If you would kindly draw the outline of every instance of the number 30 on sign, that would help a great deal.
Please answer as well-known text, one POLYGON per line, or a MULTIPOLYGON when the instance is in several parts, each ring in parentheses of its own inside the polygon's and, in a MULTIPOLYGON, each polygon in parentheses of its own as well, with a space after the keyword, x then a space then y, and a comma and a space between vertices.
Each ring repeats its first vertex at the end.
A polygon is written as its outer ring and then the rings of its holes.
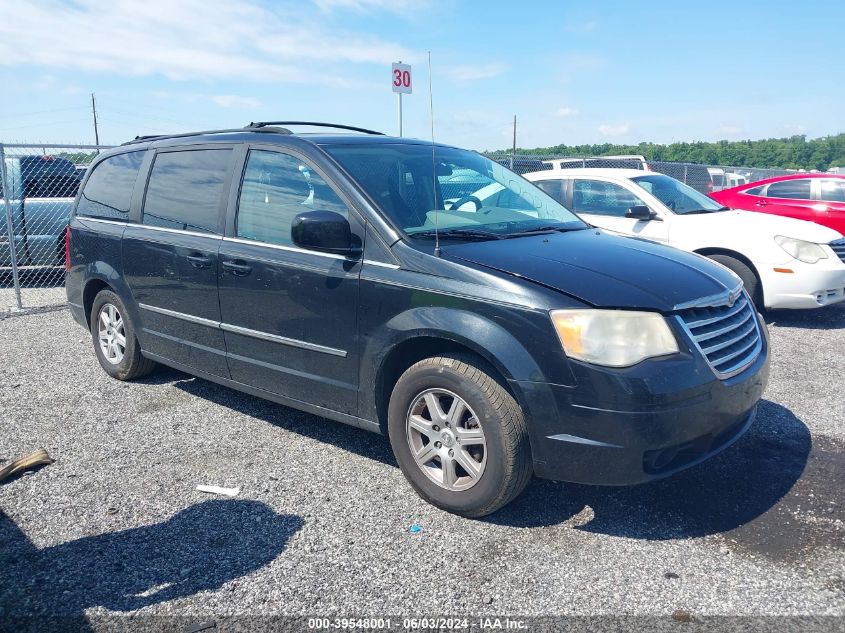
POLYGON ((392 89, 394 93, 401 93, 408 94, 412 93, 412 81, 411 66, 407 64, 397 63, 392 63, 392 89))

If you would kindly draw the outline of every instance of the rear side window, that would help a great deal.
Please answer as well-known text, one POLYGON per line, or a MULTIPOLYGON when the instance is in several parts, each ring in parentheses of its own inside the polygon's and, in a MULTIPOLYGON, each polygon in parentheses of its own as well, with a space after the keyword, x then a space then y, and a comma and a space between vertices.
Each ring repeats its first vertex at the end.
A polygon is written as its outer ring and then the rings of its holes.
POLYGON ((820 180, 821 189, 820 196, 822 201, 839 202, 845 202, 845 180, 820 180))
POLYGON ((760 195, 763 189, 764 189, 764 185, 760 185, 762 186, 758 186, 747 189, 741 192, 741 193, 749 195, 760 195))
POLYGON ((348 210, 345 204, 322 178, 299 159, 285 153, 257 150, 250 150, 240 194, 236 231, 237 237, 279 245, 292 245, 291 224, 297 214, 312 210, 329 210, 348 217, 348 210))
POLYGON ((220 209, 231 160, 231 149, 209 149, 157 153, 151 172, 144 204, 143 224, 152 226, 204 232, 218 232, 220 209))
POLYGON ((82 192, 77 209, 77 215, 111 219, 124 219, 128 213, 135 184, 145 151, 135 151, 110 157, 99 163, 92 172, 82 192))
POLYGON ((598 181, 577 179, 574 184, 572 210, 577 213, 581 213, 620 217, 624 217, 628 209, 634 206, 646 204, 626 189, 613 183, 598 181))
POLYGON ((776 182, 769 185, 767 190, 766 197, 772 198, 795 199, 810 199, 811 181, 808 179, 798 179, 796 180, 791 180, 776 182))
POLYGON ((534 181, 534 184, 558 202, 563 203, 563 187, 564 181, 559 179, 549 179, 551 180, 534 181))

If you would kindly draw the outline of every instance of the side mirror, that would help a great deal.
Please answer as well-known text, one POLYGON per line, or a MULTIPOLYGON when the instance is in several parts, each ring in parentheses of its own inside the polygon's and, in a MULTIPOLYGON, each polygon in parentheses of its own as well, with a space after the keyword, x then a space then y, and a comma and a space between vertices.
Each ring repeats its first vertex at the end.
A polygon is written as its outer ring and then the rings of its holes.
POLYGON ((642 205, 635 205, 627 210, 624 217, 636 219, 642 221, 649 221, 659 218, 648 206, 642 205))
POLYGON ((335 212, 326 210, 314 210, 300 213, 296 215, 291 226, 291 235, 293 243, 300 248, 351 256, 360 254, 361 248, 353 243, 353 238, 350 225, 347 218, 335 212))

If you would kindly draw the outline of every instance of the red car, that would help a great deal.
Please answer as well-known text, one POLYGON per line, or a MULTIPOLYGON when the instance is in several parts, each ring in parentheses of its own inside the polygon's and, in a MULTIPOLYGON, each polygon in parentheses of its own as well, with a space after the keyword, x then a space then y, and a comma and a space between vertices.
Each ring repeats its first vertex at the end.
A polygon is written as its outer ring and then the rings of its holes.
POLYGON ((801 173, 765 179, 712 193, 710 197, 729 208, 775 214, 815 222, 845 234, 845 176, 820 173, 801 173))

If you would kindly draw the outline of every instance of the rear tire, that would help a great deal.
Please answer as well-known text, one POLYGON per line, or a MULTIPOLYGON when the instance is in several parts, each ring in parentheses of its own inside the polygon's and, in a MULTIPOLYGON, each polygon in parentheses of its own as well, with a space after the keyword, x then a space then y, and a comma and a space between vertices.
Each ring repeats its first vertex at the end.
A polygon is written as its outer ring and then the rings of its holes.
POLYGON ((756 308, 759 312, 763 312, 765 309, 762 287, 755 271, 742 261, 730 256, 714 254, 707 256, 711 259, 730 269, 740 277, 747 292, 754 303, 756 308))
POLYGON ((135 328, 120 297, 110 290, 102 290, 95 297, 91 311, 90 328, 96 356, 103 370, 112 377, 122 381, 128 381, 148 374, 156 368, 156 363, 142 356, 139 343, 135 335, 135 328))
POLYGON ((420 360, 403 373, 393 389, 388 410, 388 431, 394 454, 407 480, 422 498, 441 509, 464 517, 477 518, 492 513, 510 502, 522 492, 533 474, 527 428, 521 408, 507 390, 493 378, 483 364, 470 355, 444 356, 420 360))

